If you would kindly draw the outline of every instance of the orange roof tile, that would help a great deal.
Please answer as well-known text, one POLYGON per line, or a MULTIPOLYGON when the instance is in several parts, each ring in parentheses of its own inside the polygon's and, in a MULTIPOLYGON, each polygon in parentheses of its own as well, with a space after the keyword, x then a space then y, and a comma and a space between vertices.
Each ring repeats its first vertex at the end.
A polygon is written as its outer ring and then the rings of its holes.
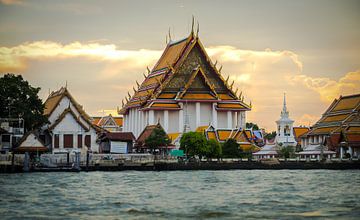
POLYGON ((216 133, 217 131, 217 135, 219 139, 219 141, 223 141, 227 140, 230 136, 232 131, 230 130, 217 130, 216 133))
POLYGON ((219 98, 222 100, 233 100, 235 99, 230 96, 231 95, 225 94, 218 94, 219 98))
POLYGON ((177 60, 181 54, 188 42, 189 38, 190 37, 188 37, 176 43, 169 44, 162 55, 158 62, 153 69, 154 70, 158 70, 164 68, 169 66, 167 65, 173 65, 177 60))
POLYGON ((358 95, 348 96, 340 97, 339 101, 338 102, 335 106, 331 111, 335 111, 351 109, 355 108, 360 102, 360 94, 358 95))
POLYGON ((187 93, 181 98, 186 99, 215 99, 215 97, 209 94, 203 94, 191 93, 187 93))
POLYGON ((330 133, 336 129, 340 127, 335 126, 333 127, 326 127, 316 128, 313 130, 312 130, 310 134, 326 134, 330 133))
POLYGON ((209 126, 200 126, 196 128, 195 132, 199 132, 204 133, 205 131, 209 126))
POLYGON ((298 138, 302 135, 309 131, 310 129, 306 127, 295 127, 293 128, 295 137, 298 138))
POLYGON ((180 108, 180 106, 176 103, 155 103, 151 105, 151 108, 159 107, 164 108, 180 108))
POLYGON ((116 122, 117 125, 121 127, 122 125, 123 127, 123 118, 121 117, 113 117, 115 122, 116 122))
POLYGON ((324 122, 331 122, 342 121, 346 119, 350 114, 341 114, 339 115, 327 116, 321 121, 324 122))
POLYGON ((160 99, 171 99, 175 98, 176 94, 177 93, 162 93, 157 97, 160 99))
POLYGON ((219 108, 234 109, 245 109, 245 107, 239 103, 220 103, 216 106, 219 108))
POLYGON ((173 142, 174 141, 179 137, 180 133, 169 133, 168 136, 171 140, 173 142))
POLYGON ((209 140, 217 140, 216 135, 214 131, 207 131, 207 136, 209 140))

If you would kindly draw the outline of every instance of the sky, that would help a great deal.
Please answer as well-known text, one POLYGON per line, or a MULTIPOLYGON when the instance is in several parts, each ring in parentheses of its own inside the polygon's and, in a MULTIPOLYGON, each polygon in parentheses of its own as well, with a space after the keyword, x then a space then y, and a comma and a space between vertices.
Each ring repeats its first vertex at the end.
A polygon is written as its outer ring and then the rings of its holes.
POLYGON ((275 130, 275 122, 280 116, 284 93, 286 93, 287 107, 296 126, 303 125, 308 126, 314 124, 332 101, 339 96, 360 93, 360 1, 344 0, 314 0, 291 1, 285 0, 205 1, 144 1, 94 1, 90 0, 76 1, 46 1, 0 0, 0 76, 6 73, 20 74, 33 86, 42 88, 38 96, 45 101, 50 91, 54 91, 67 84, 68 89, 89 115, 100 116, 111 113, 116 115, 116 109, 129 90, 132 95, 137 81, 142 83, 147 66, 151 69, 160 56, 166 45, 166 36, 169 30, 173 39, 182 39, 190 34, 192 15, 199 24, 199 36, 212 60, 223 66, 222 71, 223 76, 235 81, 235 87, 242 91, 247 103, 252 103, 253 109, 247 113, 247 121, 256 123, 269 131, 275 130))

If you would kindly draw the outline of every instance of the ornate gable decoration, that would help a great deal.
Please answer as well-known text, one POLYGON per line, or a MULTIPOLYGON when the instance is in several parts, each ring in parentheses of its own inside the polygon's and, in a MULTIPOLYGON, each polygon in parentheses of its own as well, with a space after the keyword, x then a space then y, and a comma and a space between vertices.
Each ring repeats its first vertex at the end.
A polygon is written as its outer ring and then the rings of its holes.
POLYGON ((137 89, 134 88, 134 93, 131 97, 130 92, 126 98, 121 110, 119 110, 119 114, 125 114, 129 108, 139 107, 144 108, 150 107, 152 103, 158 99, 164 100, 165 99, 171 100, 192 99, 200 99, 207 100, 212 99, 220 101, 231 101, 240 104, 242 108, 236 108, 243 110, 250 110, 251 106, 244 103, 242 96, 238 97, 236 93, 233 89, 234 82, 228 84, 228 79, 225 81, 220 72, 221 68, 217 69, 215 64, 211 61, 198 37, 192 32, 188 37, 179 41, 171 41, 167 45, 162 55, 151 71, 148 68, 148 75, 144 75, 145 77, 144 81, 138 85, 137 89))

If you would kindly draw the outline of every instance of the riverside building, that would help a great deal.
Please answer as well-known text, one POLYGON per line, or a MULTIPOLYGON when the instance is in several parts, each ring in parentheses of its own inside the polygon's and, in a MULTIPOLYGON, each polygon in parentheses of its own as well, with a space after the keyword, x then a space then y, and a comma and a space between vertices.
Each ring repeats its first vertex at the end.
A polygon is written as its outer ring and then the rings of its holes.
POLYGON ((245 128, 246 116, 246 111, 251 110, 251 104, 246 104, 243 99, 242 92, 238 93, 238 89, 234 90, 234 82, 229 82, 228 79, 224 79, 221 73, 221 66, 219 69, 211 60, 205 50, 197 34, 191 31, 190 35, 184 39, 177 41, 170 41, 167 45, 162 55, 148 75, 144 75, 145 78, 140 85, 138 82, 133 95, 126 97, 122 107, 118 113, 123 115, 123 131, 128 132, 133 132, 136 138, 139 136, 146 126, 160 124, 169 136, 177 139, 183 132, 196 131, 197 128, 210 125, 216 129, 228 129, 245 128))

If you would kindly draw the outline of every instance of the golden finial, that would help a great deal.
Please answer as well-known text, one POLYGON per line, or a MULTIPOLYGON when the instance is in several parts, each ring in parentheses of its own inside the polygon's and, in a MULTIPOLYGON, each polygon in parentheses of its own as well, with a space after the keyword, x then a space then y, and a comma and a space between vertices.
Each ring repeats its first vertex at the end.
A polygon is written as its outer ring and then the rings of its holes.
POLYGON ((238 89, 237 87, 234 93, 236 94, 234 95, 237 95, 238 89))
POLYGON ((197 22, 197 31, 196 36, 198 39, 199 31, 199 22, 197 22))
POLYGON ((192 15, 192 22, 191 33, 193 36, 194 30, 194 15, 192 15))
POLYGON ((124 107, 124 100, 122 98, 122 107, 124 107))
POLYGON ((171 38, 171 34, 170 30, 171 32, 170 26, 168 31, 169 41, 173 40, 171 38))
POLYGON ((136 90, 133 86, 134 95, 136 92, 136 90))
POLYGON ((130 100, 131 96, 129 92, 127 93, 130 100))
POLYGON ((223 66, 221 65, 218 71, 221 72, 223 66))
POLYGON ((139 89, 140 85, 136 79, 137 88, 138 87, 139 89))
POLYGON ((126 103, 130 102, 129 101, 127 97, 125 97, 126 103))
POLYGON ((217 59, 214 64, 214 66, 215 68, 218 62, 217 59))
POLYGON ((146 79, 146 75, 143 73, 144 78, 146 79))
POLYGON ((234 84, 234 80, 233 80, 230 86, 231 90, 234 84))
POLYGON ((148 74, 150 74, 151 71, 150 70, 148 66, 147 67, 148 74))
POLYGON ((168 35, 166 35, 166 44, 168 44, 168 35))
POLYGON ((228 75, 225 81, 227 85, 229 79, 229 75, 228 75))
POLYGON ((242 96, 242 91, 240 91, 240 93, 238 97, 240 100, 242 96))
POLYGON ((250 108, 252 108, 252 102, 250 100, 250 108))

